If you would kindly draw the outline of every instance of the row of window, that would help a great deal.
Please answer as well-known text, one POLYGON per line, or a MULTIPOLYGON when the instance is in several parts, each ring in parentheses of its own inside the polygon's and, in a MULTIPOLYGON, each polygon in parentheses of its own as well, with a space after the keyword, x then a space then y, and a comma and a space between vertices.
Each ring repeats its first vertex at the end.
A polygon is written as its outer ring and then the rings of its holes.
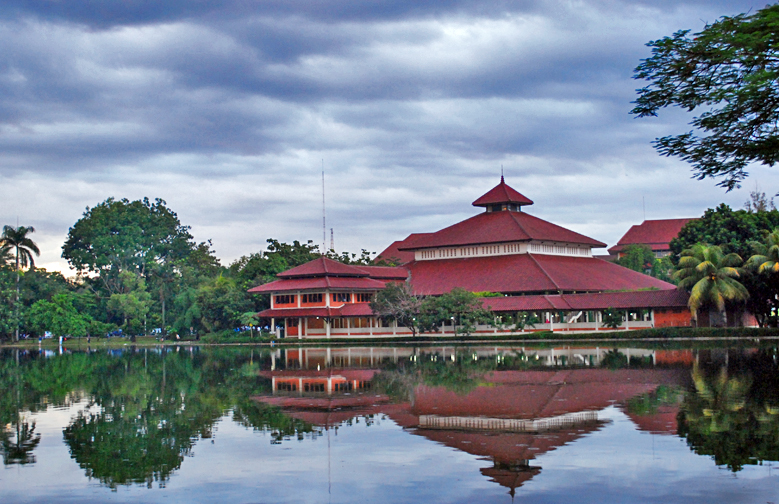
MULTIPOLYGON (((309 293, 301 295, 301 303, 306 304, 313 304, 322 303, 324 299, 324 293, 309 293)), ((274 299, 276 305, 296 304, 296 299, 295 295, 276 295, 274 299)), ((352 293, 331 293, 331 301, 338 303, 349 303, 352 299, 352 293)), ((354 301, 358 303, 367 302, 371 301, 373 294, 371 293, 354 293, 354 301)))
POLYGON ((302 294, 301 299, 301 303, 321 303, 323 300, 323 293, 311 293, 309 294, 302 294))

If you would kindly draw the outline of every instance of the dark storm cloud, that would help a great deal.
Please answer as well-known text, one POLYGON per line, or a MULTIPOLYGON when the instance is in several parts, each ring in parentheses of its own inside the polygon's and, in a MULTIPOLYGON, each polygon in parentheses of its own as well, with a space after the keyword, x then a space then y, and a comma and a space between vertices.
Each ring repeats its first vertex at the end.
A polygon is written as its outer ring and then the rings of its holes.
POLYGON ((673 113, 639 122, 627 114, 639 83, 632 80, 632 69, 649 53, 644 43, 682 28, 700 29, 704 22, 751 9, 753 2, 671 1, 360 2, 36 1, 7 0, 0 9, 0 182, 48 194, 44 203, 12 197, 0 205, 0 217, 25 213, 50 225, 60 219, 61 236, 85 208, 109 197, 161 196, 205 239, 214 237, 219 252, 230 258, 262 247, 268 236, 284 239, 321 239, 319 168, 324 158, 328 175, 328 217, 342 246, 377 248, 412 231, 430 231, 470 214, 469 202, 493 185, 501 164, 515 185, 538 203, 535 214, 613 242, 638 217, 623 210, 647 193, 669 217, 694 215, 721 198, 718 190, 699 190, 682 201, 673 201, 674 189, 689 178, 687 166, 655 156, 648 141, 684 126, 689 117, 673 113))

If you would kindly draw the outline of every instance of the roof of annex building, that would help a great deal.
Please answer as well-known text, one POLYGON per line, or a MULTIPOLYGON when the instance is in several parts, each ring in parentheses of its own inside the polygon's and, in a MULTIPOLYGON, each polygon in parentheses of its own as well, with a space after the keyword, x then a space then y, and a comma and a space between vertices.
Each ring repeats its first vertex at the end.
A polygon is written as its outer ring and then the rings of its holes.
POLYGON ((624 236, 620 239, 616 245, 608 249, 612 254, 622 251, 627 245, 636 245, 640 244, 647 245, 654 251, 661 250, 669 250, 669 244, 672 239, 676 238, 681 229, 689 222, 697 219, 691 218, 681 218, 677 219, 645 220, 641 224, 632 226, 624 236))

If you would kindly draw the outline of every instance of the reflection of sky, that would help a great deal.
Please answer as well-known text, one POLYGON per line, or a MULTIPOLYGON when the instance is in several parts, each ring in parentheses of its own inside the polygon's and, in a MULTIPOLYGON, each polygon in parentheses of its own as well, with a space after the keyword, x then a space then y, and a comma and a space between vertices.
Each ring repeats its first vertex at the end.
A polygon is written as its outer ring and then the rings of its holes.
MULTIPOLYGON (((71 459, 62 437, 62 429, 79 408, 54 410, 34 416, 43 440, 36 451, 37 463, 28 467, 10 466, 0 472, 0 502, 229 502, 234 503, 307 502, 511 502, 507 489, 489 481, 478 470, 492 463, 409 434, 386 418, 367 427, 364 421, 332 431, 320 437, 286 441, 272 446, 270 435, 241 427, 225 417, 218 423, 212 440, 200 440, 163 489, 140 486, 119 487, 116 493, 86 478, 82 469, 71 459)), ((774 502, 779 492, 779 476, 772 464, 746 467, 734 477, 729 471, 717 468, 710 458, 694 455, 679 437, 653 435, 641 432, 617 408, 607 408, 600 416, 613 420, 601 430, 587 435, 572 444, 539 456, 531 465, 542 467, 542 471, 517 491, 515 502, 774 502)))

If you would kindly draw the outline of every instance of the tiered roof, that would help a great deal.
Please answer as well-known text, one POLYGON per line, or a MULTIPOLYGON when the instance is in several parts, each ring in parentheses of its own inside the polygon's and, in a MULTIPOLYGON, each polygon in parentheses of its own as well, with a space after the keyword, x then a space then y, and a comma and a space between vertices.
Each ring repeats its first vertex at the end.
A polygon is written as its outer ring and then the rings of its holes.
MULTIPOLYGON (((485 212, 433 233, 412 234, 404 240, 392 244, 379 257, 389 259, 397 257, 406 263, 401 267, 387 267, 346 265, 323 257, 279 274, 279 280, 254 288, 250 292, 284 292, 310 290, 329 290, 378 291, 389 281, 409 281, 416 295, 441 295, 459 287, 472 292, 493 292, 525 296, 490 298, 486 303, 495 311, 510 310, 559 309, 564 310, 641 307, 686 306, 686 298, 674 285, 594 257, 524 253, 414 261, 413 251, 434 248, 482 245, 517 242, 541 242, 573 245, 586 248, 607 246, 601 242, 517 210, 519 205, 529 205, 533 202, 508 186, 501 176, 501 183, 473 202, 475 206, 501 205, 500 210, 490 208, 485 212), (617 293, 608 291, 638 291, 651 289, 665 294, 643 292, 617 293), (563 293, 603 293, 599 294, 567 294, 563 293)), ((370 314, 368 305, 362 303, 362 307, 283 309, 290 316, 364 316, 370 314)), ((677 219, 670 221, 645 221, 666 223, 660 229, 675 229, 674 234, 690 219, 677 219)), ((276 316, 276 311, 265 310, 260 316, 276 316)))
POLYGON ((515 242, 543 241, 561 243, 580 244, 592 247, 605 247, 606 244, 523 212, 500 211, 494 212, 482 213, 436 232, 419 237, 410 243, 399 246, 399 250, 414 250, 432 248, 515 242))
POLYGON ((344 264, 325 257, 321 257, 278 274, 279 279, 266 284, 249 289, 251 293, 322 290, 355 290, 374 291, 382 289, 387 281, 404 281, 408 275, 407 270, 397 267, 357 266, 344 264))
POLYGON ((415 293, 422 295, 440 295, 458 287, 474 292, 522 293, 527 292, 592 292, 649 289, 675 289, 674 285, 603 260, 589 257, 573 257, 529 254, 418 261, 406 265, 410 273, 410 281, 415 293))

